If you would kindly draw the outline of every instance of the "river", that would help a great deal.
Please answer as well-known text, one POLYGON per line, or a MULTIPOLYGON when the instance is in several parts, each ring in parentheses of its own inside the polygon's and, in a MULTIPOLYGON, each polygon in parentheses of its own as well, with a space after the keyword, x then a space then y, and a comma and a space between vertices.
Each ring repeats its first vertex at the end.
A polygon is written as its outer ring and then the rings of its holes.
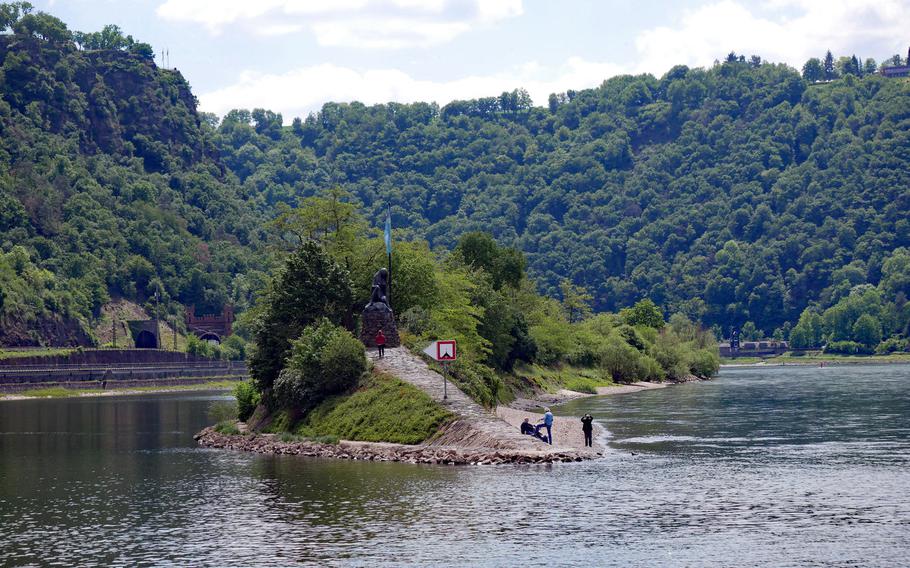
POLYGON ((725 369, 717 380, 628 395, 577 400, 557 410, 558 415, 590 411, 609 432, 608 456, 598 461, 547 466, 444 467, 264 456, 196 448, 191 436, 207 423, 206 409, 221 393, 181 393, 134 396, 0 402, 0 565, 118 566, 385 565, 507 566, 530 565, 650 566, 899 566, 910 558, 910 366, 725 369))

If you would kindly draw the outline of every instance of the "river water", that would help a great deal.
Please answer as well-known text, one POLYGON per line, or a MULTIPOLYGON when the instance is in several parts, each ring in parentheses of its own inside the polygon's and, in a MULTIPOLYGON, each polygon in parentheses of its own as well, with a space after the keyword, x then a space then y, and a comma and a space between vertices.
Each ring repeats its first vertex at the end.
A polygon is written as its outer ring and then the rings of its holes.
POLYGON ((910 563, 910 366, 725 369, 718 380, 629 395, 584 399, 559 408, 557 413, 576 414, 589 410, 609 431, 609 455, 598 461, 547 466, 445 467, 265 456, 196 448, 191 436, 208 422, 205 409, 224 394, 204 393, 0 402, 0 565, 117 566, 388 565, 781 566, 898 566, 910 563))

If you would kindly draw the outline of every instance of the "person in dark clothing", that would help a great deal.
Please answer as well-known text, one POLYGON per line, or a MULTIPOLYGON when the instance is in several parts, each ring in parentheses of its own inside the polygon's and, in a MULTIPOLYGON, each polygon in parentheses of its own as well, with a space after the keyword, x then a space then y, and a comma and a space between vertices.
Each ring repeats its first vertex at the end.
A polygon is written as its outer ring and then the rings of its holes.
POLYGON ((581 419, 585 442, 585 447, 592 447, 593 445, 592 439, 593 427, 592 423, 594 418, 589 414, 585 414, 581 419))
POLYGON ((378 353, 380 358, 384 357, 384 350, 386 339, 384 335, 382 330, 380 329, 377 333, 375 340, 378 349, 378 353))
POLYGON ((531 435, 535 435, 536 428, 529 422, 529 418, 525 418, 520 428, 522 434, 531 435))

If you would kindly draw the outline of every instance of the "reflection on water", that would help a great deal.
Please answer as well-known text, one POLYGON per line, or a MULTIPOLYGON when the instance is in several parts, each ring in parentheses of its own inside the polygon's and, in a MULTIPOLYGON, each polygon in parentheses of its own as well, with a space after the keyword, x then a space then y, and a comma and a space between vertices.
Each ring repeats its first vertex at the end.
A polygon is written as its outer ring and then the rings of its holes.
POLYGON ((10 402, 0 403, 0 564, 117 565, 277 565, 298 563, 356 565, 508 565, 540 563, 631 566, 684 565, 900 565, 906 561, 910 531, 908 385, 910 367, 734 370, 715 381, 636 394, 576 401, 559 410, 564 413, 591 412, 609 431, 611 450, 606 459, 579 464, 453 468, 263 456, 195 448, 191 435, 206 424, 206 407, 219 394, 175 394, 132 397, 10 402))

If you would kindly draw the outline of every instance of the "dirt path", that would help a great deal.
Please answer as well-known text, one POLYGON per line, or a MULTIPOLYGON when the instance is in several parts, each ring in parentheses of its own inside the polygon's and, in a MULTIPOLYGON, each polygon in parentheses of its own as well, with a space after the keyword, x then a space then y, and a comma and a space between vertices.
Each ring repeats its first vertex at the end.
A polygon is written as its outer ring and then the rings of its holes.
POLYGON ((448 386, 448 400, 443 399, 443 377, 430 369, 422 359, 410 353, 405 347, 385 349, 385 358, 379 359, 377 353, 371 350, 368 354, 377 369, 397 377, 418 387, 461 418, 431 443, 435 445, 450 445, 465 448, 480 448, 505 449, 549 452, 556 449, 584 451, 583 440, 579 435, 577 444, 567 437, 560 438, 558 429, 554 430, 556 436, 555 445, 551 447, 529 436, 520 434, 517 424, 512 424, 476 403, 449 381, 448 386))

